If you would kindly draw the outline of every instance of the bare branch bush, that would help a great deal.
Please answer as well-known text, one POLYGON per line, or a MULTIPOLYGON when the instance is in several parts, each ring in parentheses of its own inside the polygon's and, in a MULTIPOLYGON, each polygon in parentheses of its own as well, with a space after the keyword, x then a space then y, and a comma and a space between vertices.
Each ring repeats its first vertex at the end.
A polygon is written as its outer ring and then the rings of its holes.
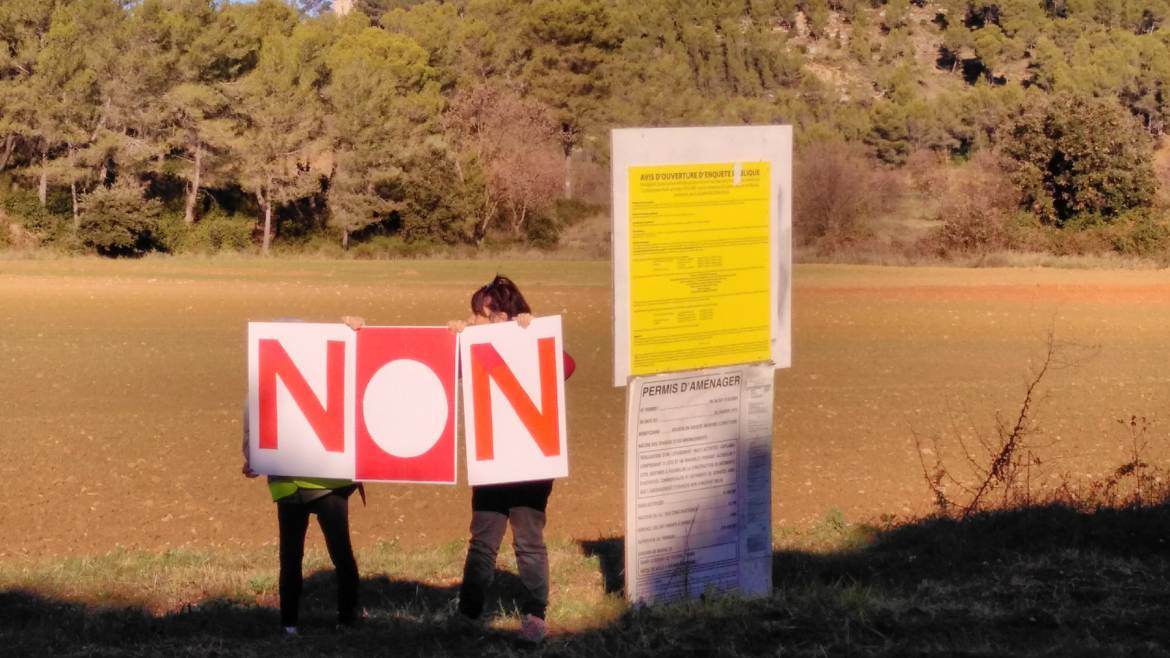
POLYGON ((513 238, 520 238, 534 215, 549 215, 561 190, 562 155, 557 136, 557 126, 546 107, 537 101, 522 97, 517 91, 501 85, 482 84, 460 93, 454 99, 445 119, 445 127, 463 153, 463 159, 457 172, 461 179, 470 178, 474 169, 482 179, 482 192, 477 203, 472 234, 478 245, 497 224, 505 223, 513 238))
POLYGON ((794 232, 797 243, 827 252, 870 239, 873 233, 872 221, 883 209, 883 195, 894 187, 858 146, 839 142, 819 142, 804 146, 797 154, 794 176, 794 232))
POLYGON ((938 210, 939 226, 922 240, 920 246, 927 252, 943 256, 962 254, 980 254, 1012 247, 1011 222, 1019 208, 1019 195, 1008 178, 1001 158, 991 153, 980 152, 950 179, 941 182, 941 187, 934 190, 937 195, 940 189, 946 191, 938 210))
POLYGON ((1050 328, 1042 358, 1029 374, 1020 406, 1014 415, 1006 418, 997 412, 992 432, 981 432, 973 422, 973 436, 959 428, 952 415, 947 435, 923 437, 915 433, 914 438, 924 479, 931 492, 935 509, 940 515, 963 519, 984 511, 1020 507, 1046 502, 1063 502, 1082 507, 1106 504, 1144 504, 1157 486, 1166 481, 1143 458, 1148 445, 1146 419, 1135 417, 1121 423, 1130 431, 1130 459, 1108 479, 1082 487, 1074 486, 1065 474, 1056 490, 1039 491, 1033 486, 1046 463, 1041 457, 1042 450, 1050 445, 1041 441, 1042 431, 1036 419, 1037 408, 1048 398, 1044 386, 1047 377, 1056 371, 1079 366, 1095 354, 1097 348, 1058 342, 1050 328), (946 459, 943 445, 953 443, 970 476, 960 477, 946 459))
POLYGON ((1149 447, 1150 423, 1146 417, 1134 415, 1127 419, 1117 419, 1117 423, 1125 433, 1128 440, 1128 460, 1116 468, 1108 477, 1091 483, 1080 492, 1072 491, 1069 495, 1076 495, 1076 503, 1083 508, 1126 507, 1139 507, 1164 501, 1170 493, 1170 474, 1163 468, 1150 464, 1146 457, 1149 447))

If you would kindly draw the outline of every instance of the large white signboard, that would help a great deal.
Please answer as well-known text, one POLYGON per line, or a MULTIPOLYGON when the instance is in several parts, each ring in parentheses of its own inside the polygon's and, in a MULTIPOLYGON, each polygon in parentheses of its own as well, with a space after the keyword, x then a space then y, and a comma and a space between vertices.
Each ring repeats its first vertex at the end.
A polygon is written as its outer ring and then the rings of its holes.
POLYGON ((763 363, 630 379, 627 416, 626 593, 630 600, 648 602, 697 597, 709 591, 734 591, 749 595, 768 595, 771 590, 771 439, 773 399, 773 365, 763 363))
POLYGON ((565 418, 563 345, 560 316, 534 318, 528 327, 522 328, 514 322, 469 326, 460 334, 460 343, 468 480, 471 485, 491 484, 565 477, 568 473, 567 435, 565 418))
POLYGON ((742 126, 706 128, 621 129, 612 131, 614 291, 614 386, 624 386, 627 377, 742 363, 772 361, 777 368, 790 366, 792 126, 742 126))

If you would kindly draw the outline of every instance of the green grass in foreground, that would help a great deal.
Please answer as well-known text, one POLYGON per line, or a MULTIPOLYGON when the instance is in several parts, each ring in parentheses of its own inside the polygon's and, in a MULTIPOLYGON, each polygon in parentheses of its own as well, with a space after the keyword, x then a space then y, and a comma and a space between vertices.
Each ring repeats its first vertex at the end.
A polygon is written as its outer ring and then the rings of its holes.
POLYGON ((0 565, 0 642, 4 655, 140 655, 295 656, 339 655, 498 656, 538 654, 554 656, 684 655, 899 656, 909 655, 1024 656, 1165 655, 1170 649, 1170 553, 1170 507, 1164 506, 1084 513, 1057 506, 986 514, 967 521, 927 520, 879 529, 854 526, 832 513, 813 531, 779 531, 774 560, 775 588, 770 598, 748 601, 720 597, 677 605, 630 610, 621 597, 620 538, 551 545, 553 577, 552 638, 537 650, 516 643, 515 603, 519 588, 510 551, 501 561, 493 621, 483 634, 456 629, 444 621, 457 588, 463 550, 461 542, 409 553, 389 544, 360 554, 367 623, 353 631, 332 630, 332 575, 319 552, 308 557, 302 636, 291 640, 277 635, 275 556, 273 549, 246 554, 212 554, 178 551, 157 555, 117 551, 101 557, 0 565))

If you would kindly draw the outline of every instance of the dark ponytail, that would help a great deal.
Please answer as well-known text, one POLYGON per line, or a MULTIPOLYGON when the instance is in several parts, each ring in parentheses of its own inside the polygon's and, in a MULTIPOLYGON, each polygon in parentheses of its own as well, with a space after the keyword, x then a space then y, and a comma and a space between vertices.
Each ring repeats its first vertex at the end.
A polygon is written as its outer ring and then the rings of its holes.
POLYGON ((497 275, 490 283, 478 289, 472 296, 470 305, 473 313, 477 315, 484 315, 485 304, 490 300, 492 310, 506 314, 509 320, 523 313, 531 313, 531 309, 524 297, 514 282, 505 276, 497 275))

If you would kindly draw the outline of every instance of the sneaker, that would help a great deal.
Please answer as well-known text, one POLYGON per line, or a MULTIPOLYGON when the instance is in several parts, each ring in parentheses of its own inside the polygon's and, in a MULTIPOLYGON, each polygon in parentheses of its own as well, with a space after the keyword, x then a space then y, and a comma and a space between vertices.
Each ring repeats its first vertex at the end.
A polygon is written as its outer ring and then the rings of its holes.
POLYGON ((520 631, 520 639, 525 642, 532 644, 540 644, 547 634, 547 625, 544 619, 535 616, 530 614, 525 614, 522 620, 520 631))
POLYGON ((299 635, 298 627, 294 626, 286 626, 282 628, 282 634, 290 637, 299 635))

